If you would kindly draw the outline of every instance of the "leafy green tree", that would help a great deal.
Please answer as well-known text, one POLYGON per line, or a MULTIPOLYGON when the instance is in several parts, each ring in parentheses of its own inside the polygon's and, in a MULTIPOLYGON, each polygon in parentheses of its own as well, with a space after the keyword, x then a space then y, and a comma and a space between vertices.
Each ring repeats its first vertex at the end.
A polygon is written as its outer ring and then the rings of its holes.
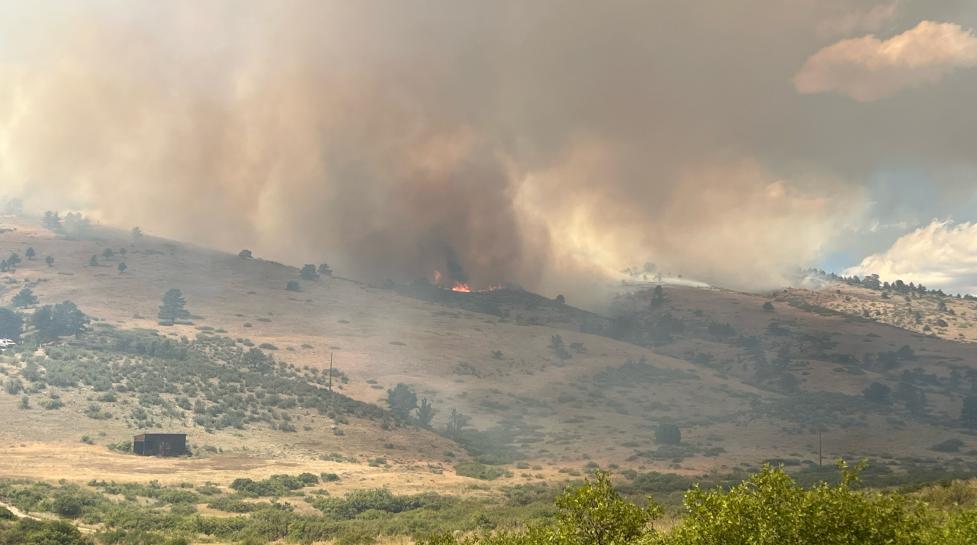
POLYGON ((11 269, 15 269, 22 261, 20 257, 16 252, 12 252, 6 261, 8 265, 11 269))
POLYGON ((251 250, 247 249, 242 249, 238 254, 239 258, 251 259, 253 258, 253 254, 251 250))
POLYGON ((326 276, 332 276, 333 272, 328 264, 323 263, 319 265, 317 271, 319 275, 326 276))
POLYGON ((132 228, 131 233, 131 237, 133 242, 139 242, 143 237, 143 233, 140 227, 137 226, 132 228))
POLYGON ((293 280, 291 280, 286 283, 286 288, 284 288, 288 291, 296 292, 300 292, 301 288, 298 282, 293 280))
POLYGON ((115 253, 113 249, 111 248, 105 248, 102 253, 102 254, 105 259, 110 259, 114 257, 115 253))
POLYGON ((403 383, 399 383, 392 389, 388 390, 387 403, 392 413, 398 418, 402 420, 407 420, 411 412, 418 407, 417 402, 417 395, 411 387, 403 383))
POLYGON ((0 307, 0 338, 5 338, 15 340, 19 340, 23 329, 23 319, 19 314, 8 308, 0 307))
POLYGON ((45 258, 45 262, 49 267, 53 267, 55 260, 52 256, 48 256, 45 258))
POLYGON ((648 527, 650 522, 662 514, 662 508, 649 498, 647 507, 642 508, 622 497, 614 488, 607 473, 597 470, 592 479, 586 479, 583 485, 567 489, 555 502, 558 509, 555 531, 556 543, 564 543, 570 545, 625 545, 633 543, 642 536, 649 540, 654 537, 654 532, 648 527))
POLYGON ((30 288, 25 287, 18 292, 13 298, 11 302, 14 307, 21 308, 34 305, 38 303, 38 299, 30 288))
POLYGON ((43 340, 51 340, 60 337, 79 334, 87 328, 90 320, 72 301, 65 301, 55 305, 46 305, 36 310, 32 316, 31 321, 39 337, 43 340))
POLYGON ((900 495, 875 492, 863 492, 857 489, 859 468, 851 472, 842 464, 842 479, 836 486, 822 483, 805 490, 781 469, 767 467, 746 481, 728 490, 721 488, 706 490, 695 487, 685 497, 686 515, 663 543, 670 545, 900 545, 922 545, 927 522, 920 505, 900 495))
POLYGON ((436 412, 427 398, 423 398, 417 409, 417 418, 420 425, 424 427, 429 427, 436 412))
POLYGON ((159 320, 172 321, 189 318, 191 313, 185 309, 186 301, 180 289, 170 288, 164 295, 158 311, 158 316, 159 320))
POLYGON ((125 262, 120 262, 117 267, 118 271, 120 274, 124 273, 127 269, 128 268, 125 262))
POLYGON ((25 254, 28 259, 29 260, 33 260, 36 255, 36 253, 33 247, 28 247, 26 251, 25 250, 25 254))

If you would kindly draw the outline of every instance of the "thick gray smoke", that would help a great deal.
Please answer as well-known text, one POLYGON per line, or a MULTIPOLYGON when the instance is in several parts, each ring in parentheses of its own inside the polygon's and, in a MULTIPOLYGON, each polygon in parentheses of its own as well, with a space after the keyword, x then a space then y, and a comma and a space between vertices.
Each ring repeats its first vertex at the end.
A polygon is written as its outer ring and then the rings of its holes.
MULTIPOLYGON (((809 55, 848 32, 867 32, 898 24, 898 14, 863 2, 710 2, 707 8, 655 2, 339 2, 289 0, 281 2, 168 2, 134 7, 106 0, 81 7, 58 4, 2 8, 7 45, 0 61, 0 193, 23 196, 31 208, 81 208, 108 225, 141 226, 149 232, 298 263, 327 260, 343 273, 374 279, 410 280, 457 266, 475 287, 511 281, 551 293, 649 261, 670 272, 738 287, 763 287, 781 282, 785 271, 812 263, 861 218, 865 197, 858 180, 888 151, 851 152, 852 142, 868 139, 865 116, 849 127, 826 126, 821 119, 860 105, 833 97, 800 95, 790 82, 809 55)), ((895 147, 933 146, 932 137, 899 134, 895 147)), ((942 153, 967 155, 959 142, 942 153)), ((888 117, 884 107, 867 116, 888 117)))

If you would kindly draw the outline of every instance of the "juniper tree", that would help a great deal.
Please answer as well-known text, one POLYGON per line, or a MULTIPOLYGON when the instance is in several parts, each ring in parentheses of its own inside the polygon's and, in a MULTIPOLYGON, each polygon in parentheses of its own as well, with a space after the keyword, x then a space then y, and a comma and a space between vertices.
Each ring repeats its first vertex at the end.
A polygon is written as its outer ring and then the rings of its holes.
POLYGON ((411 412, 418 407, 417 402, 417 395, 411 387, 403 383, 399 383, 392 389, 388 390, 387 403, 392 413, 401 420, 407 420, 411 412))
POLYGON ((13 298, 11 302, 14 307, 21 308, 34 305, 38 303, 38 299, 34 294, 31 289, 25 287, 18 292, 13 298))
POLYGON ((158 317, 161 320, 175 321, 179 319, 190 318, 190 313, 185 309, 186 301, 181 291, 175 288, 170 288, 164 295, 162 299, 162 303, 159 308, 158 317))

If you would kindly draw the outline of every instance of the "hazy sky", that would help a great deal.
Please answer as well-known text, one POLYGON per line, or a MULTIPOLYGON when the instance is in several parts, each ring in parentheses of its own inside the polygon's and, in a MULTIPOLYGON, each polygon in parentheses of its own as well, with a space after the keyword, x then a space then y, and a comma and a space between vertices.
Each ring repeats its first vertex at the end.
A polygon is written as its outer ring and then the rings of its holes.
POLYGON ((649 261, 663 271, 734 287, 777 287, 795 267, 818 266, 906 279, 952 290, 977 291, 977 202, 977 1, 766 0, 681 2, 433 1, 103 2, 0 2, 0 195, 22 198, 31 209, 79 209, 110 225, 141 226, 148 232, 297 263, 327 260, 353 275, 410 280, 457 261, 476 285, 512 281, 553 294, 649 261))

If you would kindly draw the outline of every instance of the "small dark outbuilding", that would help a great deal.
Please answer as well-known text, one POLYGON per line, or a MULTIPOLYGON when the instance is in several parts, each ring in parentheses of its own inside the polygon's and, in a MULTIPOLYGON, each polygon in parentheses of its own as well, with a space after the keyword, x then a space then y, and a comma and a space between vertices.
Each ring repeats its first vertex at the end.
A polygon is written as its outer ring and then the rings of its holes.
POLYGON ((132 450, 134 454, 148 456, 181 456, 189 454, 186 443, 186 434, 180 433, 146 433, 134 436, 132 450))

